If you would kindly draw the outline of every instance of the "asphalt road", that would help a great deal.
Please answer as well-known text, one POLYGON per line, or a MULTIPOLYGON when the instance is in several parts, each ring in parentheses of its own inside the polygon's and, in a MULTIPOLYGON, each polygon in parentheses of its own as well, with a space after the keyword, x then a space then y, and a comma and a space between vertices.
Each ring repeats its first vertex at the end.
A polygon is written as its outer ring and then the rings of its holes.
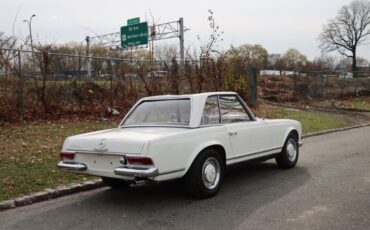
POLYGON ((290 170, 279 170, 272 160, 258 164, 247 164, 239 165, 228 170, 223 187, 216 197, 206 200, 194 200, 185 194, 180 183, 176 182, 116 191, 106 188, 64 197, 49 201, 10 210, 0 213, 0 229, 142 229, 347 229, 370 229, 370 127, 357 129, 304 139, 304 145, 301 149, 300 159, 297 167, 290 170))

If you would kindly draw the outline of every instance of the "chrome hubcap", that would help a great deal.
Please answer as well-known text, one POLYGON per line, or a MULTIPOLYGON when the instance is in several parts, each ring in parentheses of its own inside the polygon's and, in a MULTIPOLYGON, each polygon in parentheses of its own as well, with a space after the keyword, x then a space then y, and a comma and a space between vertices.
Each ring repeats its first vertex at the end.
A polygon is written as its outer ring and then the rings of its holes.
POLYGON ((297 156, 297 144, 294 139, 289 139, 288 144, 287 142, 286 152, 287 150, 288 159, 291 161, 295 161, 295 160, 297 156))
POLYGON ((213 189, 218 185, 220 178, 220 165, 217 159, 213 157, 209 157, 204 163, 202 169, 202 178, 204 186, 208 189, 213 189))

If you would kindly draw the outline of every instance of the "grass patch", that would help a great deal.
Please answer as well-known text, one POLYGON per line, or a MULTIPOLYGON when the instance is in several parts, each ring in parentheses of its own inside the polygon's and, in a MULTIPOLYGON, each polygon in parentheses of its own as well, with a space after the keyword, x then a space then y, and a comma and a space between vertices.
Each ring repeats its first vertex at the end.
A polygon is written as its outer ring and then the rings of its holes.
POLYGON ((348 121, 342 118, 337 117, 333 115, 326 114, 314 112, 292 110, 279 108, 276 112, 275 118, 285 118, 297 120, 301 122, 303 131, 302 129, 303 134, 331 129, 345 127, 351 125, 348 121))
POLYGON ((302 125, 302 131, 305 135, 307 133, 321 131, 330 129, 346 127, 352 124, 343 118, 332 115, 327 114, 318 112, 314 112, 290 109, 273 106, 265 104, 259 104, 254 110, 258 117, 273 118, 271 119, 277 118, 292 119, 300 121, 302 125))
POLYGON ((86 132, 110 128, 114 127, 118 125, 118 121, 111 121, 104 123, 96 121, 78 121, 70 122, 52 122, 10 125, 0 126, 0 141, 6 147, 0 148, 0 201, 49 188, 56 187, 63 184, 86 180, 91 177, 71 173, 64 171, 58 169, 56 165, 59 160, 59 155, 64 139, 69 136, 86 132))

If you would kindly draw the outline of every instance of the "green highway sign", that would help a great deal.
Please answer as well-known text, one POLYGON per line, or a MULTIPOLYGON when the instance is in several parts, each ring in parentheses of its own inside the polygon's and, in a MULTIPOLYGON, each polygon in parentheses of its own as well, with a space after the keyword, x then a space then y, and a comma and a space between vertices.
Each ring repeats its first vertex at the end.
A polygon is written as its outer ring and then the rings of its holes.
POLYGON ((127 20, 127 25, 132 25, 141 23, 140 22, 140 18, 138 17, 130 19, 127 20))
POLYGON ((147 22, 143 22, 137 24, 129 25, 121 27, 121 47, 123 48, 127 48, 142 45, 147 45, 148 43, 148 26, 147 22))

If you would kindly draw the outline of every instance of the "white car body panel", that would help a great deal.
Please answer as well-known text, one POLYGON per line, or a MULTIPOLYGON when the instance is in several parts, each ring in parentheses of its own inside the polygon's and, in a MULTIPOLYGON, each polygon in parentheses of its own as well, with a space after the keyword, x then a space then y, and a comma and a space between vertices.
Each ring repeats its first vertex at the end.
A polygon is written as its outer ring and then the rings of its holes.
POLYGON ((202 150, 211 146, 216 146, 224 151, 226 161, 226 165, 270 155, 280 152, 289 133, 294 130, 298 133, 299 141, 301 137, 301 124, 295 120, 279 119, 275 120, 254 118, 250 121, 234 123, 202 126, 200 123, 205 103, 208 96, 217 95, 238 95, 232 92, 217 92, 176 96, 172 95, 143 98, 137 102, 125 117, 118 128, 89 133, 68 137, 63 144, 62 152, 72 152, 76 153, 75 159, 62 161, 67 164, 82 163, 87 167, 81 173, 99 176, 132 180, 136 177, 115 174, 114 169, 121 166, 120 157, 127 155, 145 156, 151 158, 158 173, 148 179, 159 181, 179 178, 184 176, 194 160, 202 150), (189 98, 191 102, 191 111, 189 127, 168 127, 144 126, 122 127, 123 122, 132 112, 137 105, 144 101, 173 99, 174 98, 189 98))
POLYGON ((226 124, 224 125, 227 130, 230 134, 229 138, 233 149, 232 156, 234 158, 241 157, 270 149, 270 146, 266 146, 266 142, 271 143, 271 135, 269 131, 269 128, 263 120, 258 120, 254 121, 245 122, 226 124), (248 148, 245 147, 248 146, 248 148))

